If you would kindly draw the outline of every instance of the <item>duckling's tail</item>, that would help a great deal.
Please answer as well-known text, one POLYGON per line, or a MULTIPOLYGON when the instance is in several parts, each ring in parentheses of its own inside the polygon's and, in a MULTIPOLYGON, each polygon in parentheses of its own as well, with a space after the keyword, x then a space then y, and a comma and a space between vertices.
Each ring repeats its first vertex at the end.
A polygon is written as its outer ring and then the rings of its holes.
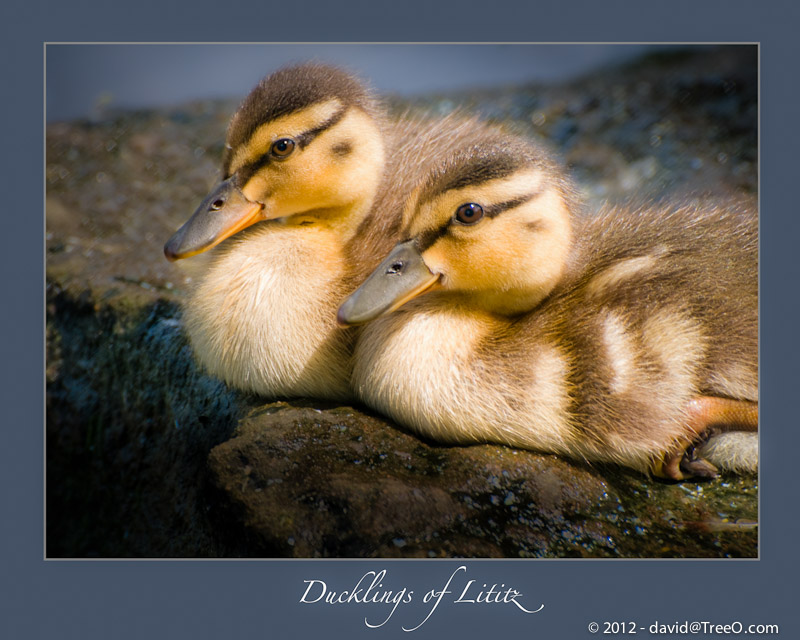
POLYGON ((759 453, 758 448, 758 434, 753 432, 729 431, 712 436, 706 443, 699 447, 697 453, 703 458, 715 465, 718 469, 730 471, 737 473, 757 473, 759 453))

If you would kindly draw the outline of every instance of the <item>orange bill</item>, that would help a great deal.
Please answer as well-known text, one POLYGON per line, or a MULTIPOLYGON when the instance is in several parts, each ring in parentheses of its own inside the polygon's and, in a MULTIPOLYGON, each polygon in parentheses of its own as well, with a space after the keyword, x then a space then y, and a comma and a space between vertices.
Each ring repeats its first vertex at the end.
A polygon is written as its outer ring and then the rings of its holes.
POLYGON ((413 240, 397 245, 387 257, 352 295, 346 299, 339 309, 337 318, 340 325, 345 326, 365 323, 379 316, 397 309, 407 302, 433 287, 439 281, 439 275, 430 272, 413 240))
POLYGON ((190 257, 208 250, 240 231, 264 219, 263 206, 259 203, 248 200, 233 183, 231 178, 219 184, 205 199, 187 222, 169 239, 164 248, 165 257, 171 261, 190 257))

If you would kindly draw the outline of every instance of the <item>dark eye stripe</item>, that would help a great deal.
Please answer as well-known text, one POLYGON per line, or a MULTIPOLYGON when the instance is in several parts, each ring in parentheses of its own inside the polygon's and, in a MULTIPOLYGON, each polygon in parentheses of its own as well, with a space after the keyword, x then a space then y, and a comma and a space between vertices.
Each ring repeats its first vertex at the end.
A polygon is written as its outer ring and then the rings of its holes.
POLYGON ((541 192, 537 191, 532 193, 518 197, 514 199, 492 205, 488 207, 484 207, 484 212, 487 217, 492 218, 507 210, 515 208, 531 200, 541 192))
MULTIPOLYGON (((342 107, 326 120, 319 125, 298 135, 294 139, 297 145, 300 149, 304 148, 319 135, 339 122, 347 111, 347 107, 342 107)), ((245 164, 236 171, 238 186, 243 186, 257 172, 275 160, 270 154, 269 149, 267 152, 255 160, 245 164)), ((225 167, 225 179, 230 178, 229 169, 229 165, 225 167)))
POLYGON ((263 155, 255 161, 245 164, 236 171, 237 176, 236 181, 239 187, 243 187, 257 171, 270 163, 273 159, 268 152, 263 155))
POLYGON ((318 126, 303 133, 296 137, 296 140, 301 149, 308 145, 311 141, 321 133, 338 123, 343 117, 348 107, 342 107, 329 118, 318 126))
MULTIPOLYGON (((453 223, 454 218, 451 218, 438 228, 426 230, 420 233, 417 239, 417 246, 419 251, 422 252, 426 250, 447 233, 450 227, 453 223)), ((505 211, 519 206, 535 198, 541 191, 536 191, 501 203, 495 204, 488 207, 484 207, 484 213, 486 217, 493 218, 505 211)))
POLYGON ((420 252, 423 252, 433 245, 441 237, 446 234, 451 223, 449 219, 448 222, 438 228, 424 231, 417 237, 417 247, 420 252))

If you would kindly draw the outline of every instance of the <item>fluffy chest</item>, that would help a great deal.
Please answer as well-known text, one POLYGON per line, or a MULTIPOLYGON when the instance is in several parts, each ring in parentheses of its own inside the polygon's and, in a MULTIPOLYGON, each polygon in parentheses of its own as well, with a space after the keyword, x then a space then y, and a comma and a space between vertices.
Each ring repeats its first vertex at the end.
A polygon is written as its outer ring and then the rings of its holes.
POLYGON ((336 327, 335 312, 344 292, 340 289, 344 268, 340 247, 333 242, 306 229, 267 228, 227 247, 214 258, 200 278, 185 310, 186 327, 197 358, 207 370, 236 388, 269 396, 284 395, 312 395, 329 398, 346 398, 350 367, 349 334, 336 327))
POLYGON ((498 322, 481 314, 471 314, 456 310, 413 308, 408 311, 391 314, 368 325, 360 337, 356 350, 353 382, 357 395, 367 404, 388 415, 401 424, 433 439, 448 442, 499 442, 516 446, 562 452, 573 435, 566 410, 569 400, 566 382, 568 364, 558 348, 543 341, 522 350, 501 340, 494 349, 492 337, 498 330, 498 322))
POLYGON ((459 396, 463 387, 468 386, 482 364, 472 358, 474 348, 481 338, 485 329, 479 321, 444 312, 417 311, 413 310, 394 313, 374 321, 365 327, 357 348, 356 382, 364 394, 393 394, 404 401, 412 398, 417 405, 437 403, 452 406, 452 400, 459 396))

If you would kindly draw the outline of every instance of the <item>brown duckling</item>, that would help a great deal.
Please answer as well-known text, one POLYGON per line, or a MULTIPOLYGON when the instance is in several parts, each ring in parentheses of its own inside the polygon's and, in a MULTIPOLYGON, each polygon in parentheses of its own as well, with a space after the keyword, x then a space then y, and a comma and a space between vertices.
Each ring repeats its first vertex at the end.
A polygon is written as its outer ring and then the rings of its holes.
POLYGON ((450 443, 494 442, 592 461, 612 462, 672 479, 715 475, 716 467, 702 456, 705 451, 716 464, 741 471, 757 468, 757 276, 757 216, 752 206, 686 206, 607 207, 595 215, 580 215, 572 184, 543 150, 510 137, 462 148, 432 170, 407 201, 401 242, 341 307, 337 316, 343 326, 368 322, 355 349, 354 389, 365 403, 429 438, 450 443), (743 459, 734 437, 727 446, 700 448, 709 437, 718 445, 734 429, 756 455, 743 459))

